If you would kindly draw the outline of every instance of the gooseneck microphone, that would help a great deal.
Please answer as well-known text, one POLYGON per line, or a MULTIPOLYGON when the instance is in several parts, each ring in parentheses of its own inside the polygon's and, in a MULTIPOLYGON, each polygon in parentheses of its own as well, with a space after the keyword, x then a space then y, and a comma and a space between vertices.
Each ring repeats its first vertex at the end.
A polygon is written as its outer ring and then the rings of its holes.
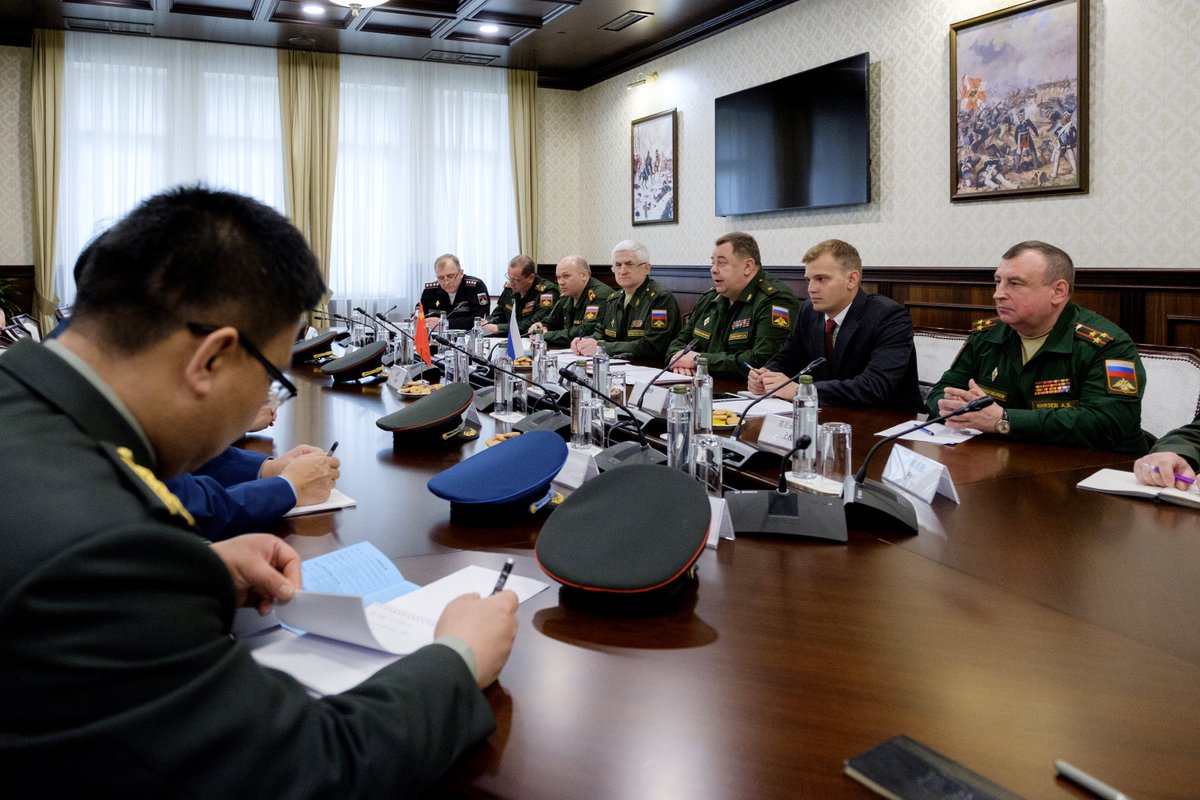
POLYGON ((795 446, 788 451, 783 457, 776 490, 780 494, 786 494, 788 490, 787 486, 786 477, 790 460, 796 453, 809 447, 812 442, 811 438, 806 434, 802 434, 795 446))
POLYGON ((773 396, 786 387, 797 381, 799 377, 808 374, 813 370, 825 363, 826 358, 822 356, 815 359, 786 381, 768 392, 752 401, 743 411, 740 419, 732 434, 733 440, 739 440, 742 425, 749 416, 747 412, 757 404, 773 396))
POLYGON ((557 400, 551 399, 557 397, 558 393, 553 391, 546 386, 531 379, 515 371, 503 368, 457 345, 441 334, 432 334, 431 338, 443 345, 464 354, 471 362, 514 377, 541 390, 543 395, 534 406, 550 398, 551 410, 558 412, 557 400))
MULTIPOLYGON (((640 426, 634 424, 633 429, 638 438, 637 449, 630 449, 631 442, 622 442, 605 449, 594 457, 601 472, 622 465, 638 463, 660 464, 666 462, 666 455, 652 449, 640 426)), ((624 404, 603 393, 588 381, 579 376, 569 367, 563 367, 558 371, 563 380, 581 386, 604 400, 612 403, 631 417, 634 418, 632 411, 624 404)))
POLYGON ((642 408, 645 397, 649 390, 662 375, 673 367, 685 354, 694 350, 699 344, 699 338, 694 338, 680 351, 648 382, 640 397, 636 406, 639 412, 642 408))
POLYGON ((978 411, 991 405, 995 402, 992 397, 985 395, 968 402, 956 409, 943 415, 935 417, 882 439, 875 444, 868 452, 861 467, 855 474, 854 478, 857 483, 862 484, 865 480, 868 464, 874 454, 881 446, 904 436, 932 425, 960 415, 978 411))

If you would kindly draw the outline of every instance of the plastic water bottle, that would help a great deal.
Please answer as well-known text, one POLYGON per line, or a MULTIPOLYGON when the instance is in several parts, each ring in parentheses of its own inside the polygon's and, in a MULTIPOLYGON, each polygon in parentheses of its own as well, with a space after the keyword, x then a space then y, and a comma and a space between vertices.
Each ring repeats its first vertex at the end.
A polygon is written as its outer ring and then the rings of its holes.
POLYGON ((694 428, 696 434, 712 434, 713 394, 713 380, 708 371, 708 361, 707 357, 702 356, 695 359, 696 371, 692 385, 694 428))
MULTIPOLYGON (((579 448, 587 448, 591 443, 591 432, 592 418, 589 392, 578 383, 572 381, 570 385, 571 405, 571 446, 579 448)), ((576 376, 583 380, 587 380, 586 371, 586 360, 577 360, 573 368, 576 376)))
POLYGON ((667 432, 668 436, 667 463, 669 467, 691 473, 691 442, 693 431, 692 406, 688 396, 688 387, 677 383, 672 388, 667 413, 667 432))
POLYGON ((530 335, 530 355, 532 367, 531 372, 531 379, 536 383, 543 383, 546 379, 547 364, 546 347, 543 333, 534 333, 530 335))
POLYGON ((609 365, 609 357, 605 351, 603 345, 598 343, 596 349, 596 351, 592 358, 593 372, 593 385, 603 393, 608 395, 609 389, 609 381, 608 377, 609 365))
POLYGON ((811 375, 799 376, 799 385, 793 403, 793 444, 798 444, 801 436, 809 437, 809 445, 796 453, 793 457, 793 470, 799 478, 808 480, 817 477, 816 466, 816 458, 818 410, 818 399, 816 389, 811 375))
POLYGON ((500 370, 511 370, 512 362, 507 355, 502 355, 496 359, 495 363, 500 369, 494 370, 495 378, 494 413, 498 415, 512 413, 513 409, 511 390, 511 385, 506 374, 500 370))

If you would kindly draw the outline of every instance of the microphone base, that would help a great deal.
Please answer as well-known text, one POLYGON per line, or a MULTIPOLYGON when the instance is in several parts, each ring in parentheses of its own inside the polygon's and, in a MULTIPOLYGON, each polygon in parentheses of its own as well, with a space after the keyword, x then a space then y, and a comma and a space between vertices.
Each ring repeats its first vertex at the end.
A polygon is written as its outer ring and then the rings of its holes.
POLYGON ((562 436, 566 442, 570 440, 571 433, 570 429, 571 423, 570 416, 551 410, 541 410, 527 416, 514 425, 514 429, 523 433, 541 430, 552 431, 562 436))
POLYGON ((753 463, 772 462, 777 466, 782 463, 782 454, 760 449, 752 445, 733 438, 722 438, 721 442, 723 453, 723 460, 724 466, 737 469, 747 468, 753 463))
POLYGON ((868 479, 861 483, 856 482, 854 476, 849 476, 844 485, 843 495, 846 515, 854 521, 877 526, 894 527, 897 523, 916 535, 919 530, 915 508, 909 500, 897 491, 877 481, 868 479))
POLYGON ((821 539, 843 543, 848 541, 846 517, 841 498, 796 492, 780 493, 774 490, 725 493, 735 534, 760 533, 821 539))
POLYGON ((555 383, 542 383, 538 385, 530 386, 527 390, 527 395, 542 394, 541 390, 544 389, 546 393, 543 399, 539 399, 539 402, 548 402, 557 407, 563 406, 565 397, 569 406, 569 394, 567 389, 555 383))
POLYGON ((476 388, 473 400, 474 407, 481 412, 487 412, 494 406, 495 398, 495 386, 491 387, 476 388))
POLYGON ((643 449, 638 441, 624 441, 611 446, 602 451, 595 456, 595 460, 598 470, 602 472, 632 464, 666 464, 666 454, 652 448, 643 449))

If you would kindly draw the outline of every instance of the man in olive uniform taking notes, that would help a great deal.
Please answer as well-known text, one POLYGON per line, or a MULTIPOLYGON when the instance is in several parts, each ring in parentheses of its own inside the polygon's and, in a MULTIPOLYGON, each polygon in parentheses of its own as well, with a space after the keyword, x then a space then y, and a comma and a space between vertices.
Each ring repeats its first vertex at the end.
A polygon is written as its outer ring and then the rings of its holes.
POLYGON ((603 342, 606 352, 641 359, 659 361, 665 357, 668 346, 679 330, 681 319, 677 302, 672 294, 650 278, 651 266, 647 247, 635 241, 625 240, 614 246, 612 258, 614 277, 621 291, 612 293, 603 307, 603 326, 594 336, 573 340, 570 347, 575 354, 589 356, 595 354, 598 342, 603 342))
POLYGON ((796 320, 799 304, 795 294, 787 285, 761 268, 759 247, 755 239, 747 233, 733 232, 724 235, 716 240, 711 256, 711 274, 715 286, 701 297, 682 329, 668 348, 667 362, 673 362, 673 372, 694 375, 696 355, 707 355, 710 373, 718 377, 745 379, 751 367, 761 366, 780 349, 796 320), (698 341, 696 349, 675 358, 694 339, 698 341))
POLYGON ((479 688, 496 680, 516 634, 516 595, 464 595, 449 603, 434 629, 435 640, 342 694, 315 699, 291 676, 261 666, 229 632, 238 605, 265 612, 301 587, 300 557, 283 539, 257 533, 209 544, 191 528, 188 512, 160 481, 204 464, 247 430, 265 400, 273 408, 297 391, 283 373, 301 316, 326 294, 316 259, 298 231, 276 211, 246 197, 193 187, 152 197, 87 245, 74 270, 78 290, 71 327, 46 344, 25 341, 0 357, 0 398, 5 434, 0 441, 7 499, 0 507, 0 665, 0 771, 12 797, 358 798, 417 795, 494 727, 493 713, 479 688))
POLYGON ((1095 448, 1139 456, 1147 452, 1149 441, 1140 424, 1145 374, 1134 344, 1126 333, 1104 317, 1071 302, 1075 267, 1063 250, 1040 241, 1025 241, 1005 251, 995 273, 996 318, 979 321, 951 367, 931 391, 927 402, 931 414, 944 414, 985 393, 998 401, 985 409, 954 418, 946 424, 1029 441, 1095 448))
POLYGON ((516 310, 519 333, 525 336, 531 324, 547 319, 559 297, 559 290, 555 284, 536 275, 536 265, 531 257, 520 254, 511 260, 507 269, 507 279, 505 287, 489 320, 482 328, 486 334, 507 334, 514 306, 516 310))
POLYGON ((1133 471, 1139 481, 1152 486, 1171 487, 1184 491, 1193 490, 1200 465, 1200 415, 1191 422, 1169 432, 1155 442, 1150 453, 1137 460, 1133 471))
POLYGON ((601 309, 605 301, 612 293, 612 289, 592 276, 590 267, 585 259, 577 255, 564 257, 556 266, 556 277, 561 295, 547 320, 533 323, 528 329, 529 333, 543 332, 546 344, 553 347, 567 346, 574 339, 591 335, 602 327, 601 309))
POLYGON ((475 318, 488 318, 490 299, 487 288, 482 280, 465 274, 456 255, 448 253, 437 257, 434 267, 436 280, 425 284, 421 297, 421 303, 427 320, 436 321, 435 316, 445 316, 447 326, 451 329, 465 330, 472 328, 475 318))

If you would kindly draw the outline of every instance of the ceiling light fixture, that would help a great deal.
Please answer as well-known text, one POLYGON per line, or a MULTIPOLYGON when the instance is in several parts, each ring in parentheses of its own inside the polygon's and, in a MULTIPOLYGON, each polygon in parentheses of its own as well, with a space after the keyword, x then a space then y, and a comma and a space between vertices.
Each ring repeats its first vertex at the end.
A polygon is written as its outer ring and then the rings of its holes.
POLYGON ((642 86, 650 82, 654 82, 658 80, 658 75, 657 70, 648 74, 646 73, 638 73, 634 81, 627 85, 627 89, 631 90, 637 87, 642 86))
POLYGON ((362 9, 370 9, 385 4, 387 0, 330 0, 333 4, 350 8, 353 17, 357 17, 362 9))
POLYGON ((302 8, 303 13, 312 16, 323 16, 325 13, 325 7, 315 2, 308 2, 303 5, 302 8))
POLYGON ((492 24, 484 24, 480 26, 480 32, 484 34, 493 34, 498 33, 500 29, 498 25, 492 24))

